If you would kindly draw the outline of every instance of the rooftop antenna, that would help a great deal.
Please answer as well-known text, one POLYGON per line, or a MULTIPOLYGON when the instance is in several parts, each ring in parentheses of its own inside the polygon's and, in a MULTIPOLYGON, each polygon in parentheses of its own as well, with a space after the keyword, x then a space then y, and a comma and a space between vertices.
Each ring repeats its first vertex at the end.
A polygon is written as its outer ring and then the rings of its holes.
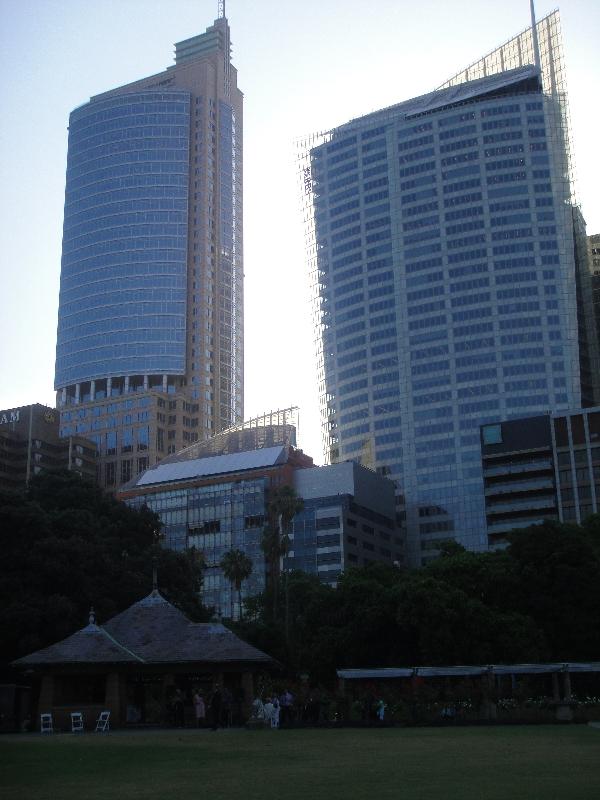
POLYGON ((218 17, 219 19, 224 18, 226 17, 225 0, 219 0, 218 5, 218 17))
POLYGON ((535 15, 534 0, 530 0, 531 25, 534 56, 534 63, 541 77, 541 64, 537 31, 537 25, 535 15))

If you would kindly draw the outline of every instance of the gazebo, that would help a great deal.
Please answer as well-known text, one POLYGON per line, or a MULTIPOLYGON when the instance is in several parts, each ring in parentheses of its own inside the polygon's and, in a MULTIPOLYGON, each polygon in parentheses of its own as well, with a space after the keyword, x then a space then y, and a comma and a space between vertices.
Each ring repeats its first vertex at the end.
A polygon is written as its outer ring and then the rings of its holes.
POLYGON ((253 698, 254 674, 276 667, 276 662, 266 654, 245 642, 221 624, 192 622, 178 609, 164 598, 155 586, 151 593, 102 625, 97 624, 94 613, 90 613, 89 624, 62 641, 16 660, 13 665, 41 678, 38 713, 53 713, 55 726, 64 729, 70 726, 70 712, 83 712, 88 728, 103 709, 111 711, 111 725, 141 724, 156 725, 173 723, 171 701, 178 689, 183 694, 186 725, 193 717, 191 699, 193 690, 197 689, 207 698, 215 684, 219 683, 230 706, 229 716, 241 718, 248 715, 253 698))

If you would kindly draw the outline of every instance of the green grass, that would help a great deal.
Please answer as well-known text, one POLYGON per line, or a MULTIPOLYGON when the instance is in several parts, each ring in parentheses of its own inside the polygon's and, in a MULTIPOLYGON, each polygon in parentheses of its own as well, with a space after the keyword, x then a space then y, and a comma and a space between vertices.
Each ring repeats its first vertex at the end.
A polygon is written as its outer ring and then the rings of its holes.
POLYGON ((107 735, 4 736, 0 738, 0 798, 47 800, 129 800, 136 797, 146 800, 184 800, 202 798, 209 800, 339 800, 351 798, 418 800, 554 800, 600 798, 600 729, 583 726, 518 726, 512 727, 312 730, 118 733, 107 735))

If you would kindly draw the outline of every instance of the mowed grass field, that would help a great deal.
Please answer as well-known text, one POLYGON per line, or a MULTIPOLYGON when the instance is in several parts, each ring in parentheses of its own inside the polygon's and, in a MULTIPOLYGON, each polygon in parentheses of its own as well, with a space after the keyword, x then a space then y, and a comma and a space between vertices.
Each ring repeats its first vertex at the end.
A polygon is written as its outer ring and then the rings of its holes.
POLYGON ((39 800, 130 800, 184 800, 202 798, 209 800, 340 800, 350 798, 418 800, 533 800, 600 799, 600 729, 582 726, 527 726, 503 727, 249 731, 242 730, 196 731, 117 732, 106 735, 0 736, 0 797, 39 800))

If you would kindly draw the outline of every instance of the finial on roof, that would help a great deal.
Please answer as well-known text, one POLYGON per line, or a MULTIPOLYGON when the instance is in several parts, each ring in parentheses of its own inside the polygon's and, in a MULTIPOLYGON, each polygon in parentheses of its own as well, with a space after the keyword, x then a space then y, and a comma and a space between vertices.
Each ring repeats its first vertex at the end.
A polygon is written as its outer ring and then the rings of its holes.
POLYGON ((90 607, 89 618, 89 624, 91 625, 95 625, 96 623, 96 617, 95 612, 93 606, 90 607))

